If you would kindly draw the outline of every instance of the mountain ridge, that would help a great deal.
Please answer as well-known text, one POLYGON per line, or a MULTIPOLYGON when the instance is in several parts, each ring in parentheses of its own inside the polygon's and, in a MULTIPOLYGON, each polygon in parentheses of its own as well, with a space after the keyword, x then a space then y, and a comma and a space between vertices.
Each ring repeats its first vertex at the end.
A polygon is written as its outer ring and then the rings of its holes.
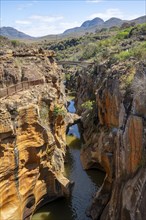
POLYGON ((80 27, 77 27, 65 30, 63 33, 63 34, 67 34, 79 31, 87 32, 88 31, 94 32, 98 29, 107 28, 109 28, 113 26, 119 26, 126 22, 129 23, 135 22, 137 24, 141 23, 145 23, 146 21, 146 16, 142 16, 135 19, 129 20, 124 20, 114 17, 111 18, 105 21, 104 21, 100 18, 98 18, 98 17, 91 20, 90 20, 83 22, 83 23, 80 27), (100 19, 104 22, 98 22, 98 19, 100 19), (87 21, 88 25, 89 26, 83 25, 84 24, 86 24, 87 21), (96 18, 97 20, 97 22, 92 22, 95 21, 96 18))
POLYGON ((16 29, 12 27, 4 27, 6 26, 0 28, 0 35, 6 37, 10 39, 35 39, 35 37, 33 37, 20 31, 19 31, 16 29))
POLYGON ((132 23, 134 22, 136 24, 146 23, 146 15, 130 20, 124 20, 114 17, 111 18, 105 21, 102 19, 98 17, 97 17, 93 19, 84 21, 81 25, 80 27, 76 27, 65 30, 62 34, 53 35, 53 34, 48 35, 40 37, 33 37, 20 31, 19 31, 12 27, 1 27, 0 30, 0 35, 6 37, 10 39, 26 39, 30 40, 37 39, 53 37, 55 38, 55 36, 63 36, 61 37, 68 35, 78 34, 82 35, 86 33, 87 32, 94 32, 103 28, 110 28, 114 26, 120 27, 123 23, 132 23))

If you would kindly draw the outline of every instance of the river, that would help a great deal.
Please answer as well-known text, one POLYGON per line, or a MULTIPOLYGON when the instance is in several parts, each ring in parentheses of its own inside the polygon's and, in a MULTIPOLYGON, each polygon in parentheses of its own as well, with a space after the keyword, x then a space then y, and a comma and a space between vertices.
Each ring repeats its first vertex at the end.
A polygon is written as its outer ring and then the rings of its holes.
MULTIPOLYGON (((96 192, 101 185, 103 181, 104 177, 103 173, 97 170, 91 170, 87 171, 83 170, 80 159, 80 155, 81 143, 80 136, 77 123, 69 128, 67 139, 67 143, 69 147, 67 154, 67 162, 65 165, 65 171, 64 175, 69 179, 75 183, 72 192, 71 196, 68 198, 62 198, 48 204, 38 210, 37 211, 32 218, 32 220, 90 220, 90 218, 86 216, 86 210, 90 205, 93 197, 96 192)), ((76 112, 74 105, 74 101, 70 101, 70 105, 68 107, 68 111, 72 113, 76 112)))

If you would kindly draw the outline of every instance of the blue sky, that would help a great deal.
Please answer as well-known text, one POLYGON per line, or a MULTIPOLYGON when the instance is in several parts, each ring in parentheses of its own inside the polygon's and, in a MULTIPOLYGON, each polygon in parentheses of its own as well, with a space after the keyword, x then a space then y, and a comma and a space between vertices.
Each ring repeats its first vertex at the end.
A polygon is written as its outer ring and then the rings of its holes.
POLYGON ((103 18, 101 19, 106 20, 112 17, 116 17, 129 20, 146 14, 146 5, 145 0, 117 0, 112 1, 108 0, 55 0, 22 0, 0 0, 1 8, 0 26, 10 26, 15 28, 23 32, 32 36, 42 36, 50 34, 56 34, 61 33, 65 30, 72 27, 79 26, 86 20, 98 17, 103 18))

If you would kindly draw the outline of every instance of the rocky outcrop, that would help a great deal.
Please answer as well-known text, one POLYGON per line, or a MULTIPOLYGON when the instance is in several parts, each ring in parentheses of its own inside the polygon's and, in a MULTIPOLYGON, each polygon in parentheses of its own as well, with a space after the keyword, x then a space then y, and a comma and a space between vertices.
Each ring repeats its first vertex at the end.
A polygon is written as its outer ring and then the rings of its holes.
POLYGON ((146 67, 145 63, 129 64, 122 64, 113 65, 107 62, 89 70, 88 68, 88 74, 85 70, 78 78, 78 88, 76 103, 77 108, 82 117, 84 143, 81 155, 82 164, 85 169, 96 168, 106 171, 106 176, 103 185, 97 193, 90 210, 91 217, 94 219, 119 220, 127 219, 126 220, 146 219, 145 203, 146 195, 146 174, 145 170, 146 162, 146 94, 145 90, 146 86, 146 67))
MULTIPOLYGON (((1 63, 1 74, 0 72, 1 79, 0 84, 1 88, 26 80, 41 78, 44 79, 44 84, 31 87, 23 91, 18 92, 5 98, 0 98, 0 173, 0 192, 1 196, 0 205, 0 220, 21 219, 30 219, 30 217, 35 210, 43 204, 69 193, 69 181, 63 176, 64 166, 64 158, 66 147, 66 142, 65 138, 67 122, 66 117, 67 113, 65 107, 66 103, 64 95, 64 87, 62 83, 62 73, 58 68, 51 55, 44 55, 44 53, 37 53, 36 55, 30 56, 30 52, 24 56, 18 56, 20 52, 16 54, 12 53, 8 55, 3 55, 1 63)), ((24 55, 24 49, 22 54, 24 55)))

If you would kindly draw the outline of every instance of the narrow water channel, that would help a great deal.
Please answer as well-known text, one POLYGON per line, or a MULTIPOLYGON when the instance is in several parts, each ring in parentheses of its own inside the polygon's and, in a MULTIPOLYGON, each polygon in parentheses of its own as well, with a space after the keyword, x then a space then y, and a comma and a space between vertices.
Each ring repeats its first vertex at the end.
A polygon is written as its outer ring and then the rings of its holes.
MULTIPOLYGON (((72 192, 71 196, 68 198, 62 198, 48 204, 43 207, 36 212, 31 220, 90 220, 90 218, 86 216, 86 210, 89 206, 91 204, 92 198, 95 193, 101 185, 103 181, 104 177, 103 173, 97 170, 93 170, 87 171, 83 170, 80 159, 80 155, 81 143, 80 136, 77 123, 69 128, 67 136, 67 143, 69 147, 67 154, 67 162, 65 165, 65 171, 64 175, 69 179, 75 183, 72 192)), ((70 105, 68 107, 68 111, 72 113, 76 112, 74 105, 74 101, 70 101, 70 105)))

